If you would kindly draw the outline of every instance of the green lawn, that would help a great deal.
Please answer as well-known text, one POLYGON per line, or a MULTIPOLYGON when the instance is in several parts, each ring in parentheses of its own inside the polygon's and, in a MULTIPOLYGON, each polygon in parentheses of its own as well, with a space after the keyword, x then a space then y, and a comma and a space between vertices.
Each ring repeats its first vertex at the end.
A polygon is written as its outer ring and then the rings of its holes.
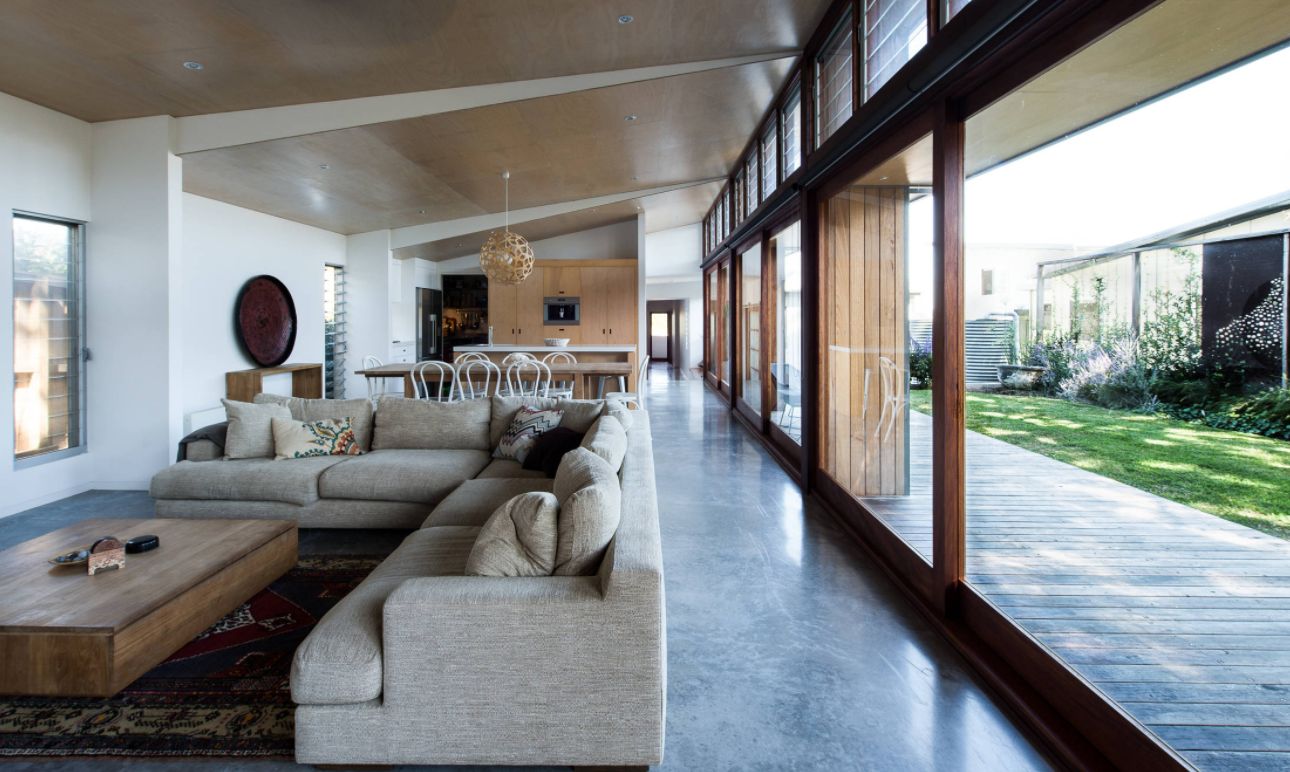
MULTIPOLYGON (((1114 410, 1045 397, 969 393, 967 405, 967 427, 972 430, 1282 538, 1290 539, 1290 442, 1192 424, 1161 416, 1114 410)), ((922 412, 929 412, 929 391, 913 391, 910 406, 922 412)))

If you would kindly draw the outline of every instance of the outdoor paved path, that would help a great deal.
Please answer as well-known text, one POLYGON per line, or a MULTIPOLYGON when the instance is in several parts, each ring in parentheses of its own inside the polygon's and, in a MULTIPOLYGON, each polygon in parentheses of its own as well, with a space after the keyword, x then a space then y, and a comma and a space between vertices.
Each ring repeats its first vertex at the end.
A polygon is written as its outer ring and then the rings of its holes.
MULTIPOLYGON (((1290 769, 1290 543, 975 432, 968 432, 968 579, 980 592, 1146 726, 1201 769, 1290 769)), ((925 557, 931 556, 931 417, 911 414, 911 497, 865 500, 867 505, 925 557)))

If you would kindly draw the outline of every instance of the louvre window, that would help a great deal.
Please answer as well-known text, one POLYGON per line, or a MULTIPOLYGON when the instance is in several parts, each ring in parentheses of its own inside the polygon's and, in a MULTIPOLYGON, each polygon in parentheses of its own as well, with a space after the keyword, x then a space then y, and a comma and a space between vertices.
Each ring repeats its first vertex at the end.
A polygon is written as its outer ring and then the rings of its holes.
POLYGON ((15 458, 19 461, 83 448, 84 405, 82 352, 83 348, 82 229, 81 224, 14 214, 13 220, 14 246, 14 384, 15 458))
POLYGON ((816 147, 820 145, 829 137, 852 115, 853 109, 853 27, 850 14, 848 14, 826 43, 816 61, 816 147))
POLYGON ((766 200, 776 188, 778 183, 778 150, 777 146, 778 134, 778 127, 774 121, 767 128, 761 139, 761 201, 766 200))
POLYGON ((800 88, 793 91, 782 112, 783 157, 782 162, 784 179, 799 168, 801 164, 801 96, 800 88))
POLYGON ((324 269, 325 378, 326 398, 339 399, 345 398, 345 367, 347 348, 346 313, 347 309, 345 272, 342 266, 326 265, 324 269))
POLYGON ((870 99, 927 41, 927 7, 924 0, 864 0, 864 86, 863 99, 870 99))
POLYGON ((759 170, 758 155, 755 149, 747 159, 745 167, 745 178, 747 182, 745 205, 745 211, 747 215, 751 215, 761 201, 761 197, 759 193, 759 170))

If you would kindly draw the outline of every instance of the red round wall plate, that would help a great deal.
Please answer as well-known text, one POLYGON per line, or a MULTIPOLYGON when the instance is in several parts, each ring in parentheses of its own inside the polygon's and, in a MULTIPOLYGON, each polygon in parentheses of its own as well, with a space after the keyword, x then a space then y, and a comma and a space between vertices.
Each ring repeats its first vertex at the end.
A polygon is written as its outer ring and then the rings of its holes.
POLYGON ((248 280, 240 290, 235 307, 235 327, 239 342, 248 357, 261 367, 274 367, 285 362, 293 350, 297 331, 297 316, 293 300, 289 291, 281 281, 271 275, 259 275, 248 280))

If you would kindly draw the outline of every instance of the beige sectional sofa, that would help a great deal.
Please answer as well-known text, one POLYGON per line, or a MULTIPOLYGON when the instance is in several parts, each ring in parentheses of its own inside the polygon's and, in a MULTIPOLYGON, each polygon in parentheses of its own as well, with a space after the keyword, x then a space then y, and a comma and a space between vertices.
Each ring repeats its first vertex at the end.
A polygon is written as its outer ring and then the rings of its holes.
MULTIPOLYGON (((296 517, 302 524, 335 527, 417 527, 396 551, 322 619, 296 652, 290 680, 296 711, 296 757, 301 764, 473 764, 644 766, 662 762, 665 720, 666 650, 661 546, 648 414, 598 402, 563 401, 565 424, 588 434, 584 449, 566 456, 554 480, 488 456, 521 404, 556 405, 556 400, 494 399, 425 408, 432 403, 381 404, 376 411, 370 453, 332 463, 308 463, 311 459, 249 464, 232 461, 183 461, 159 475, 152 485, 160 515, 296 517), (564 509, 574 495, 571 467, 603 464, 612 495, 589 499, 616 508, 617 527, 602 554, 573 576, 465 576, 481 527, 499 507, 520 494, 551 491, 564 509)), ((567 552, 562 522, 559 551, 567 552)), ((297 402, 293 416, 307 411, 297 402)))

